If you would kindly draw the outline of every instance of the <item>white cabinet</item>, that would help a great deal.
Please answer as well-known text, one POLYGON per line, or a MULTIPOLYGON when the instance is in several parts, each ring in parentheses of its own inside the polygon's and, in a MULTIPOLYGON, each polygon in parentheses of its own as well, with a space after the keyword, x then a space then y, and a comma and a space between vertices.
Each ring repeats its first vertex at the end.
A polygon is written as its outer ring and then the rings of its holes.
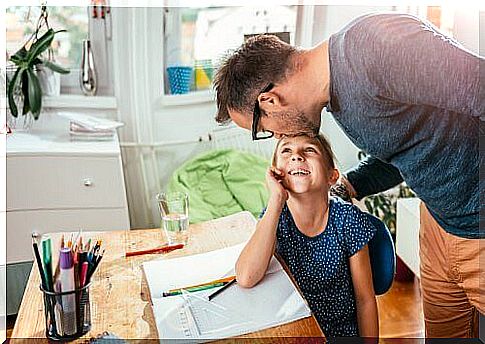
POLYGON ((71 141, 67 130, 48 131, 44 129, 29 133, 15 132, 7 136, 7 157, 6 161, 7 185, 6 223, 7 227, 7 314, 16 313, 20 302, 33 258, 31 239, 32 230, 40 233, 55 232, 76 232, 80 229, 87 231, 126 230, 130 228, 120 149, 117 137, 109 141, 71 141))
POLYGON ((31 133, 15 133, 7 136, 7 263, 30 261, 33 259, 31 243, 31 232, 35 230, 40 233, 63 231, 97 231, 129 229, 129 220, 120 150, 117 138, 109 141, 87 142, 71 141, 68 133, 39 131, 31 133))
POLYGON ((420 205, 421 201, 417 198, 400 198, 397 202, 397 218, 396 241, 396 253, 419 279, 420 273, 419 244, 420 214, 420 205))

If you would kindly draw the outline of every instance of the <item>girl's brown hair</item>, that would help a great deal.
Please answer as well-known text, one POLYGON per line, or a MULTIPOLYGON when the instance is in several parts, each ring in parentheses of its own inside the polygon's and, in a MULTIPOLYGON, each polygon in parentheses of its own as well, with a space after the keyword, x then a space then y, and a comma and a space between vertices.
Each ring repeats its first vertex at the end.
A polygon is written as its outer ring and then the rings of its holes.
MULTIPOLYGON (((326 162, 331 169, 335 168, 335 156, 332 150, 330 143, 322 133, 320 133, 314 137, 306 135, 297 135, 300 136, 307 136, 317 144, 321 150, 326 160, 326 162)), ((273 153, 272 162, 272 166, 275 167, 276 165, 277 152, 280 144, 286 137, 282 137, 284 138, 279 139, 276 145, 273 153)))

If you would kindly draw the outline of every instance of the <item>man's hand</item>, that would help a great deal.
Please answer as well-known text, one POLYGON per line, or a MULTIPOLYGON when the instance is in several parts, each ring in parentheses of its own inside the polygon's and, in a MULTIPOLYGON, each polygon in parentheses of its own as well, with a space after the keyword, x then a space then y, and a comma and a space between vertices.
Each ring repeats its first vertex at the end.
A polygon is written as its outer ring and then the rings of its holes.
POLYGON ((266 181, 268 188, 270 192, 270 197, 269 202, 274 202, 278 205, 281 206, 285 203, 288 198, 288 192, 286 188, 282 184, 284 176, 284 172, 273 167, 271 167, 267 170, 266 177, 266 181))

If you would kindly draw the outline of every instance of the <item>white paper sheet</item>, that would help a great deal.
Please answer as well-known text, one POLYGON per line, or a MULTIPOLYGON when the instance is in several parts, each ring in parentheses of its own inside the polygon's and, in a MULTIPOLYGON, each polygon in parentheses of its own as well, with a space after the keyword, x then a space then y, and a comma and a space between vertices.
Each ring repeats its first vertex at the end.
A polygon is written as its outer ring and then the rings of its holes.
POLYGON ((203 341, 207 339, 225 338, 252 332, 294 321, 312 315, 309 308, 278 261, 273 256, 268 270, 263 280, 251 289, 245 289, 235 284, 209 302, 206 297, 218 289, 212 289, 178 296, 162 297, 164 291, 199 284, 234 274, 234 265, 244 245, 243 244, 202 254, 166 260, 156 260, 143 264, 152 299, 155 318, 160 339, 182 339, 203 341))

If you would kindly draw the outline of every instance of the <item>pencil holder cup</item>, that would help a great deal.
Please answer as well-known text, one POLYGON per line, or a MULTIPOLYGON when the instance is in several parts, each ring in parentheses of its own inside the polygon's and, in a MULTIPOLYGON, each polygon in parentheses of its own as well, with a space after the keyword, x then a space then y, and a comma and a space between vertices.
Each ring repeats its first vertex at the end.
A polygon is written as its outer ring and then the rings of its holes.
POLYGON ((53 292, 45 290, 41 284, 40 288, 43 294, 45 319, 46 319, 46 338, 57 341, 66 341, 81 337, 91 329, 91 317, 89 295, 90 283, 85 286, 71 291, 61 292, 53 292))
POLYGON ((184 94, 189 92, 191 87, 192 82, 193 68, 189 66, 173 66, 171 67, 167 67, 167 70, 170 88, 170 94, 184 94))

